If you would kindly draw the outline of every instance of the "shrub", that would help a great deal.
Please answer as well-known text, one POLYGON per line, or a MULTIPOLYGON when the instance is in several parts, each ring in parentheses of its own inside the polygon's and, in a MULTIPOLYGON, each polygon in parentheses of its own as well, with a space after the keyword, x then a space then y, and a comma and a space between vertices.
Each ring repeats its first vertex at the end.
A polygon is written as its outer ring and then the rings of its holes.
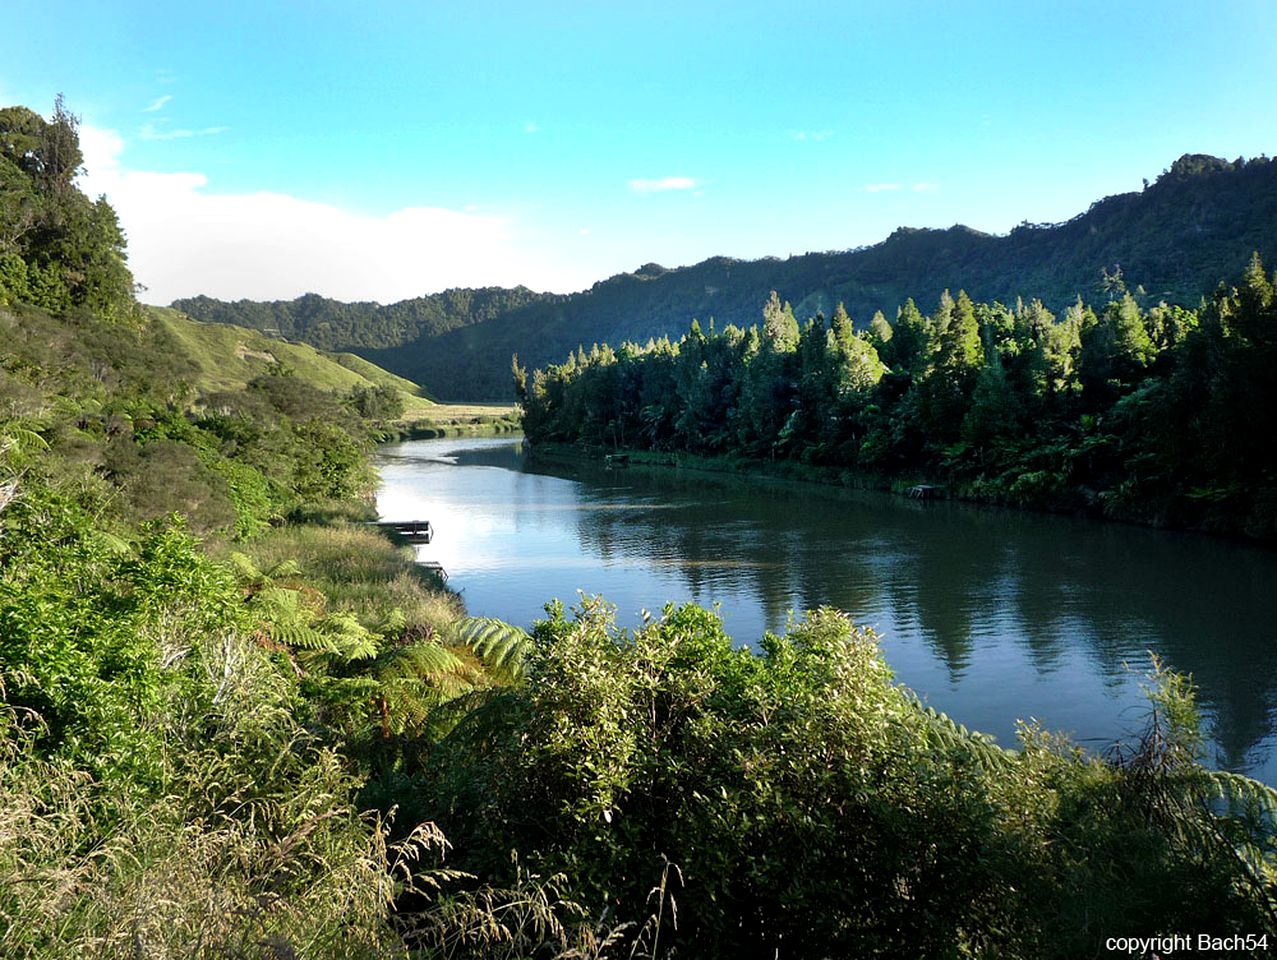
MULTIPOLYGON (((661 941, 700 956, 1072 956, 1095 951, 1105 935, 1184 929, 1227 932, 1266 929, 1272 922, 1272 888, 1245 862, 1234 843, 1271 852, 1272 823, 1218 816, 1204 788, 1213 781, 1191 755, 1195 727, 1181 689, 1162 697, 1178 716, 1143 762, 1105 763, 1030 730, 1021 752, 1006 751, 929 710, 893 682, 872 634, 831 609, 810 613, 781 637, 767 636, 759 653, 734 648, 716 616, 693 605, 674 609, 632 633, 616 630, 606 604, 590 599, 569 618, 559 606, 536 628, 525 681, 467 717, 431 755, 422 781, 434 816, 456 846, 456 862, 497 885, 517 880, 510 856, 537 875, 568 877, 566 894, 589 912, 638 924, 650 911, 648 895, 672 863, 679 869, 670 891, 678 906, 678 930, 661 941)), ((1276 793, 1246 781, 1271 803, 1276 793)))

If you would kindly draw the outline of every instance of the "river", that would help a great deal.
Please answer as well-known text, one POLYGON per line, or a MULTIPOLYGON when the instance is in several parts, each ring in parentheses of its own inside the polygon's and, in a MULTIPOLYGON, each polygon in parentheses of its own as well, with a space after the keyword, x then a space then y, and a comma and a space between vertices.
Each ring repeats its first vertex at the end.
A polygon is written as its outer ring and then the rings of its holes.
POLYGON ((436 535, 418 554, 443 565, 470 612, 527 626, 553 597, 573 604, 579 593, 600 594, 616 605, 620 623, 635 625, 645 609, 657 614, 667 601, 718 604, 727 629, 741 644, 753 644, 766 630, 782 631, 791 612, 832 604, 875 629, 897 679, 958 721, 1015 746, 1016 721, 1034 719, 1098 752, 1138 732, 1148 710, 1142 689, 1151 651, 1197 683, 1212 764, 1277 782, 1277 551, 1241 543, 1114 524, 944 502, 915 502, 881 493, 636 467, 608 470, 594 464, 529 464, 520 439, 451 439, 406 442, 381 448, 378 508, 385 520, 430 519, 436 535))

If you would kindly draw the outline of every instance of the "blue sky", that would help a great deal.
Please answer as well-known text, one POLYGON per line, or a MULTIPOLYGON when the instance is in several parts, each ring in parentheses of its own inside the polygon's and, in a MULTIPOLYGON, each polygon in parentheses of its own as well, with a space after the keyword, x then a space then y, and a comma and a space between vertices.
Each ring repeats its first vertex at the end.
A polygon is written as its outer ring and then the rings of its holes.
POLYGON ((1138 189, 1186 151, 1233 157, 1277 152, 1277 2, 1105 3, 602 2, 276 3, 225 1, 215 5, 127 2, 26 4, 6 14, 6 55, 0 63, 0 100, 49 112, 57 91, 83 119, 88 189, 111 197, 129 234, 132 266, 154 303, 203 292, 222 297, 291 297, 309 289, 346 299, 393 300, 454 286, 499 284, 568 291, 652 260, 673 267, 719 254, 750 258, 874 244, 900 225, 944 227, 959 222, 990 232, 1073 216, 1104 195, 1138 189))

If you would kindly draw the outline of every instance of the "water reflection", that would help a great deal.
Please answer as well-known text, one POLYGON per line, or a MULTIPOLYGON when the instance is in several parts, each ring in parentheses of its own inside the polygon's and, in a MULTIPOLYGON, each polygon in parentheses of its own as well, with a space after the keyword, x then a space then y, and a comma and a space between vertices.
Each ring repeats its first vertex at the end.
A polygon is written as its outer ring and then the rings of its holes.
POLYGON ((1036 717, 1098 744, 1138 727, 1142 702, 1139 676, 1150 650, 1196 679, 1220 764, 1277 780, 1273 747, 1277 681, 1277 554, 1248 545, 1091 522, 942 503, 922 504, 871 493, 638 468, 610 471, 592 465, 528 463, 517 441, 441 441, 406 444, 386 450, 380 507, 387 518, 431 519, 440 535, 422 553, 445 564, 472 611, 527 623, 552 596, 571 602, 578 587, 616 601, 622 621, 635 623, 640 608, 657 609, 668 599, 721 604, 728 628, 743 643, 783 628, 790 612, 830 604, 879 629, 887 656, 899 678, 966 723, 1011 739, 1016 718, 1036 717))

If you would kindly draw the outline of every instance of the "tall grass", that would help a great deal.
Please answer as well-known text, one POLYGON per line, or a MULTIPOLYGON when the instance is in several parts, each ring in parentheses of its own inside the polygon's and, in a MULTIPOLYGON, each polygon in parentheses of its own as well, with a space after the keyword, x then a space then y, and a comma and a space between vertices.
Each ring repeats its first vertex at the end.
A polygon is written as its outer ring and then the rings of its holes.
POLYGON ((273 529, 254 541, 236 546, 264 570, 291 559, 299 566, 301 579, 327 597, 330 612, 350 612, 367 624, 378 623, 393 608, 403 612, 408 633, 451 639, 464 610, 457 595, 443 587, 438 578, 416 565, 413 548, 392 542, 382 531, 357 523, 338 521, 326 526, 293 522, 273 529))
POLYGON ((187 674, 187 682, 176 683, 167 709, 151 721, 165 726, 163 790, 145 790, 131 784, 100 782, 62 762, 42 758, 34 745, 40 731, 39 717, 8 709, 0 717, 0 955, 8 957, 390 957, 407 955, 390 922, 397 864, 409 851, 387 845, 385 823, 359 814, 351 803, 356 784, 337 754, 312 744, 288 712, 288 688, 265 653, 245 637, 230 636, 189 650, 171 669, 187 674))

